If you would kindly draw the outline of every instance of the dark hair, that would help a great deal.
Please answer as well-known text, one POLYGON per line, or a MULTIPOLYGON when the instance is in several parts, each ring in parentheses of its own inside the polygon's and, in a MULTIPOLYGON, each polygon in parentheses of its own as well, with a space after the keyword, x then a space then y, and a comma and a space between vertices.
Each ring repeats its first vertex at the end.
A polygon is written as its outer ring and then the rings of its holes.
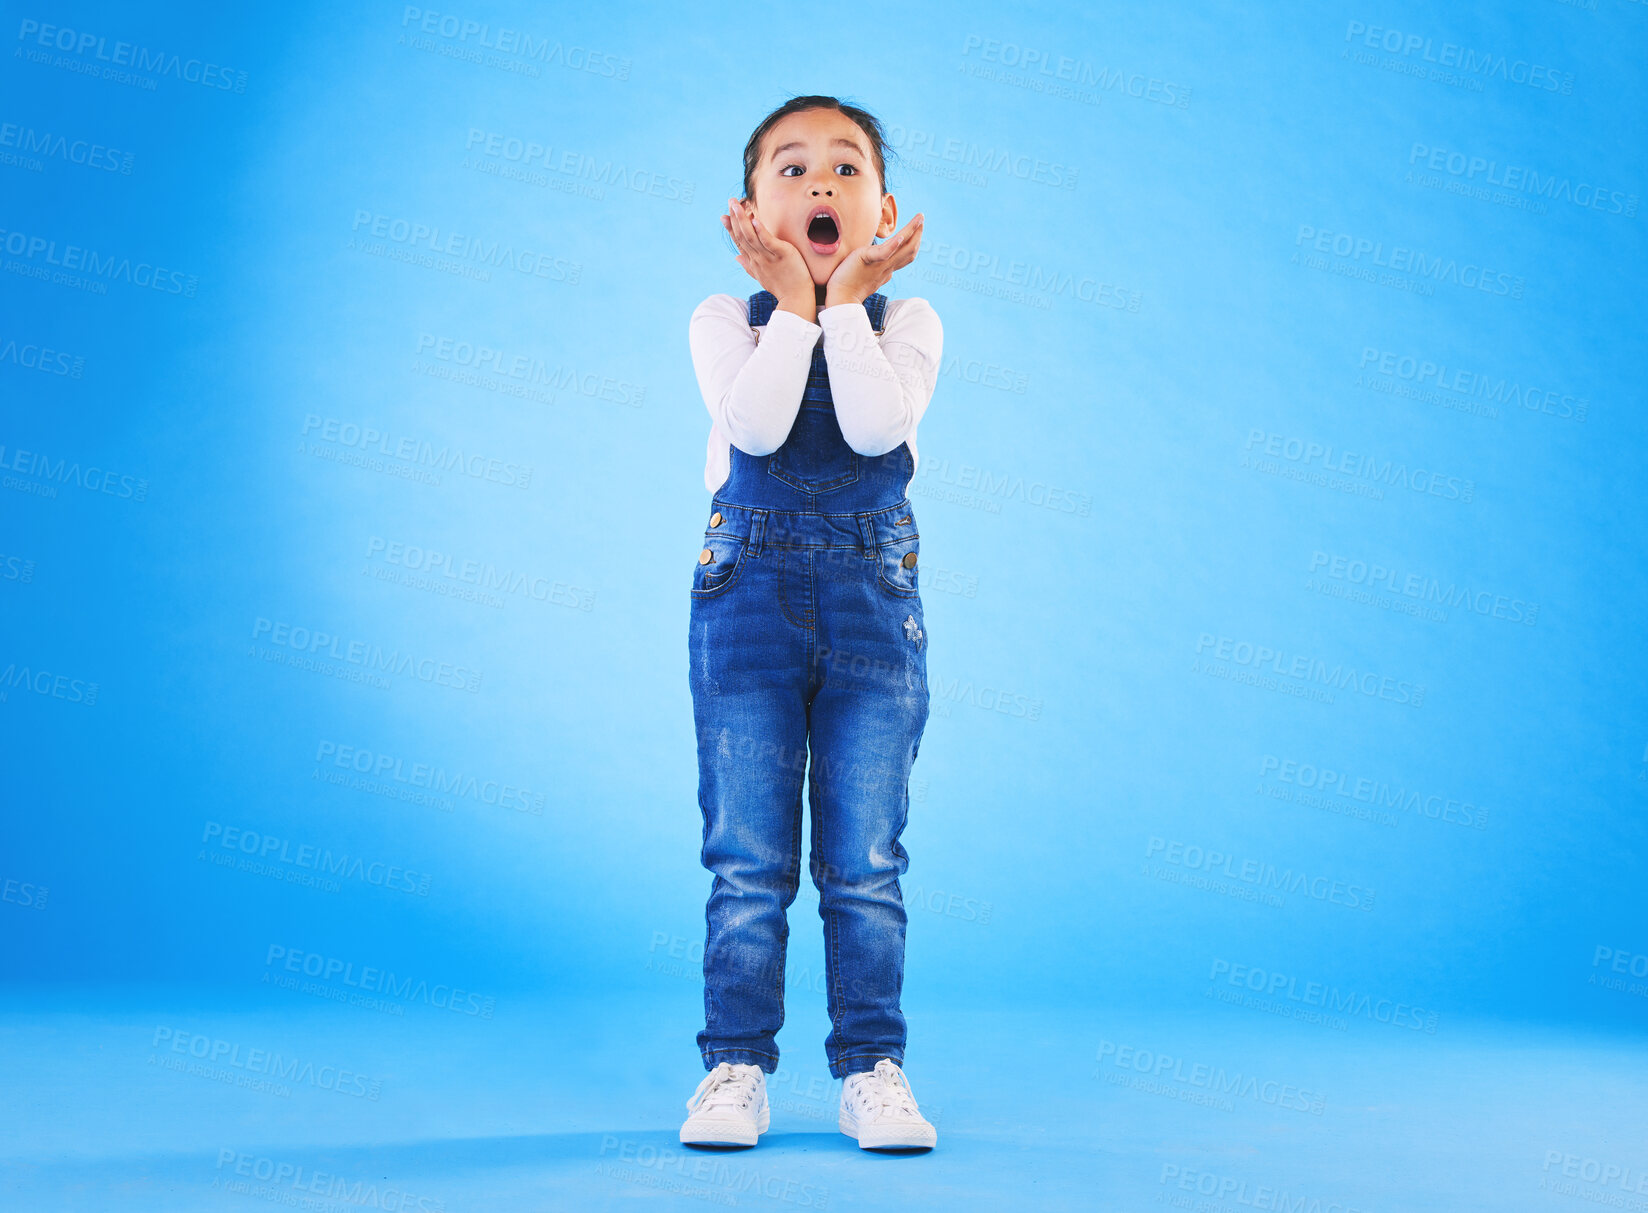
POLYGON ((744 198, 753 197, 753 181, 758 168, 762 142, 772 127, 790 114, 815 109, 834 109, 858 125, 868 137, 875 166, 881 182, 882 195, 887 194, 886 158, 889 151, 881 124, 876 117, 863 108, 843 102, 833 96, 817 95, 795 96, 767 115, 749 138, 744 153, 744 198))

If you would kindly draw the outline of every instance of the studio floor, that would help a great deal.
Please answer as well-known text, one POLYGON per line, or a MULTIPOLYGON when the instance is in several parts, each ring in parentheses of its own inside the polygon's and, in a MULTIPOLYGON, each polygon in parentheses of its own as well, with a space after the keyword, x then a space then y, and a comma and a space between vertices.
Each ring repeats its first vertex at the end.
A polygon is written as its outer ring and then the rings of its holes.
POLYGON ((468 999, 457 1012, 417 1003, 352 1006, 306 990, 259 987, 255 1003, 237 1005, 208 990, 10 991, 0 1003, 0 1055, 4 1068, 0 1206, 7 1210, 419 1210, 807 1209, 1316 1211, 1648 1209, 1648 1062, 1638 1040, 1549 1034, 1516 1025, 1440 1021, 1431 1032, 1360 1017, 1324 1025, 1212 1002, 1181 1015, 1091 1007, 1024 1010, 905 1005, 912 1032, 905 1068, 940 1141, 930 1154, 861 1152, 834 1124, 839 1088, 823 1063, 824 1012, 793 996, 780 1069, 769 1078, 772 1126, 754 1150, 702 1151, 680 1147, 675 1134, 701 1070, 692 1040, 699 1005, 691 982, 605 999, 498 998, 485 1018, 468 999))

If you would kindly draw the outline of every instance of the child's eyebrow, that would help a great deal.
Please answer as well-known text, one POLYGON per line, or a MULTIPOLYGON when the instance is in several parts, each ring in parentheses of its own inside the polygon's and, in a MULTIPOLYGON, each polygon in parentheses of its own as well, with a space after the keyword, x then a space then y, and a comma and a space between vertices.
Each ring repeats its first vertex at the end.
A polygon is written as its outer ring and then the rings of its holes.
MULTIPOLYGON (((862 157, 864 153, 862 148, 855 140, 844 137, 838 137, 832 141, 832 146, 844 146, 856 152, 862 157)), ((768 161, 776 159, 782 153, 795 148, 804 148, 806 144, 800 141, 792 141, 773 150, 768 161)))

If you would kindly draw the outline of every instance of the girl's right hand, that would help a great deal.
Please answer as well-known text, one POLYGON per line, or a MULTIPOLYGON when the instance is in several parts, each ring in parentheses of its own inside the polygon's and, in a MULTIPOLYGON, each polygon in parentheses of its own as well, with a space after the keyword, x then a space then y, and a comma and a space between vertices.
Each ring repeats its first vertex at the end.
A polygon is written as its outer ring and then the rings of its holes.
POLYGON ((799 250, 792 244, 779 238, 747 211, 745 204, 729 198, 728 212, 721 217, 723 225, 740 251, 736 259, 746 272, 781 302, 806 307, 816 307, 815 286, 809 269, 799 250))

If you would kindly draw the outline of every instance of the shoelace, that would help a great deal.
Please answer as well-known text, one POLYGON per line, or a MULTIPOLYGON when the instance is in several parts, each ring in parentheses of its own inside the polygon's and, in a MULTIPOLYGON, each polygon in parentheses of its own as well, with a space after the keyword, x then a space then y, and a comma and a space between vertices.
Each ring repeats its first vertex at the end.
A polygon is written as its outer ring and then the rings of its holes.
POLYGON ((894 1115, 919 1118, 920 1114, 907 1079, 898 1065, 883 1057, 869 1074, 860 1076, 860 1081, 855 1084, 855 1099, 862 1109, 878 1116, 894 1115))
POLYGON ((731 1063, 722 1062, 709 1072, 686 1103, 687 1111, 693 1112, 721 1107, 749 1107, 756 1096, 756 1074, 747 1070, 735 1071, 731 1063))

